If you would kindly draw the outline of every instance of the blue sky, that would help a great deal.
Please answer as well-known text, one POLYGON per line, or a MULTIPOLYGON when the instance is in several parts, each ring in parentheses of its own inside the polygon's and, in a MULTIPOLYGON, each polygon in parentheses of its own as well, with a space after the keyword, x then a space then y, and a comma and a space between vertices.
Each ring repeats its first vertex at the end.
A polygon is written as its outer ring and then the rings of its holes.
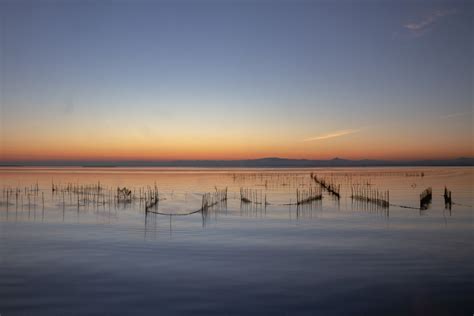
POLYGON ((208 158, 255 157, 269 155, 315 158, 335 156, 362 158, 364 147, 368 157, 378 158, 447 157, 472 153, 473 29, 473 3, 467 1, 155 1, 1 1, 0 5, 1 33, 1 87, 2 159, 41 159, 45 147, 51 159, 62 153, 61 144, 73 144, 62 158, 80 156, 140 157, 145 150, 147 158, 208 158), (419 147, 420 139, 432 136, 439 140, 419 147), (393 147, 386 152, 373 149, 382 146, 393 142, 393 147), (24 148, 33 141, 30 152, 24 148), (203 154, 196 148, 203 143, 203 154), (153 142, 154 150, 144 146, 153 142), (221 143, 230 143, 217 150, 221 143))

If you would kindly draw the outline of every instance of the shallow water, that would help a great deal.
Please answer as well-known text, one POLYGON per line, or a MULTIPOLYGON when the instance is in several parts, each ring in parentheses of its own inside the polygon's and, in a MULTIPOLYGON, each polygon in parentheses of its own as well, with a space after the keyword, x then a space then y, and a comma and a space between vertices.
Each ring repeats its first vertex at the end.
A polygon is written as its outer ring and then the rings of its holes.
POLYGON ((0 210, 0 315, 129 314, 325 314, 374 314, 471 315, 473 311, 473 182, 474 168, 397 168, 275 169, 64 168, 0 168, 2 195, 0 210), (296 188, 319 187, 310 177, 311 171, 342 186, 340 200, 324 191, 322 200, 296 207, 296 188), (351 201, 351 185, 368 184, 373 188, 390 191, 390 208, 383 208, 372 204, 351 201), (100 197, 89 196, 87 202, 70 192, 52 191, 52 183, 63 188, 67 185, 99 185, 102 189, 100 197), (228 187, 228 200, 202 212, 186 215, 201 208, 203 194, 228 187), (269 205, 240 203, 240 187, 259 190, 269 205), (161 201, 147 213, 139 191, 157 185, 161 201), (114 197, 117 186, 130 188, 137 197, 130 203, 118 203, 114 197), (431 185, 434 199, 426 210, 419 210, 419 193, 431 185), (450 209, 445 208, 443 194, 445 185, 452 191, 454 203, 450 209), (18 188, 21 192, 13 195, 4 193, 6 188, 18 188))

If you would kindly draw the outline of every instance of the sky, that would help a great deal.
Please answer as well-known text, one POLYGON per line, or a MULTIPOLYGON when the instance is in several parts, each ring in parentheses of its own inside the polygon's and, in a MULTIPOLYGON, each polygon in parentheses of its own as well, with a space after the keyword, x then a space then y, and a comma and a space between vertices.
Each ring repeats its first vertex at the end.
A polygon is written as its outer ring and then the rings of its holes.
POLYGON ((0 0, 0 162, 59 160, 164 160, 187 159, 248 159, 266 157, 329 159, 336 157, 351 159, 443 159, 474 156, 473 143, 474 5, 473 1, 258 1, 183 1, 18 1, 0 0))

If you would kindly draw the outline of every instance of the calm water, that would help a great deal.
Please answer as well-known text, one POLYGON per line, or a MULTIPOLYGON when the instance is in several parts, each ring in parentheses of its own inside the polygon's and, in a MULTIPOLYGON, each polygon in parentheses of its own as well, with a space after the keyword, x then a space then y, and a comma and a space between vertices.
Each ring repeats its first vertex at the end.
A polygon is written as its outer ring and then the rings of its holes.
POLYGON ((474 311, 473 192, 474 168, 389 168, 273 170, 269 169, 230 169, 22 168, 0 168, 2 194, 0 208, 0 315, 133 314, 313 314, 329 315, 366 314, 471 315, 474 311), (297 188, 319 187, 310 177, 311 171, 342 186, 339 200, 324 191, 322 200, 298 207, 294 206, 297 188), (351 185, 368 185, 372 188, 391 191, 389 209, 350 200, 351 185), (200 209, 203 195, 216 189, 228 187, 228 203, 220 203, 206 212, 183 215, 200 209), (70 192, 52 191, 52 183, 62 188, 68 185, 97 185, 103 188, 98 197, 88 196, 87 201, 70 192), (156 184, 161 200, 153 211, 170 215, 162 215, 146 212, 139 192, 156 184), (240 203, 240 187, 254 189, 266 197, 270 205, 240 203), (118 186, 130 188, 137 197, 130 203, 117 203, 112 196, 118 186), (433 201, 427 210, 419 210, 419 194, 430 185, 433 189, 433 201), (445 208, 443 194, 445 184, 453 193, 453 204, 451 210, 445 208), (5 193, 7 188, 19 188, 18 194, 5 193))

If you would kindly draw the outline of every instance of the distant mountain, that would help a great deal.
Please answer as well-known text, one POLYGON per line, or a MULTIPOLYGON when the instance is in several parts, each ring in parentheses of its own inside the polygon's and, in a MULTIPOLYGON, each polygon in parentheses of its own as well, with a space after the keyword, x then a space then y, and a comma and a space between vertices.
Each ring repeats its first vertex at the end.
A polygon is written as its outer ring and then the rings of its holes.
POLYGON ((236 167, 249 168, 292 168, 315 167, 361 167, 396 166, 474 166, 474 158, 462 158, 443 160, 424 160, 402 161, 370 160, 371 159, 356 160, 352 160, 337 158, 325 160, 291 159, 273 157, 266 158, 243 160, 185 160, 163 161, 141 161, 137 160, 123 161, 65 161, 59 160, 43 161, 0 162, 0 166, 72 166, 95 167, 194 167, 209 168, 213 167, 230 168, 236 167))

